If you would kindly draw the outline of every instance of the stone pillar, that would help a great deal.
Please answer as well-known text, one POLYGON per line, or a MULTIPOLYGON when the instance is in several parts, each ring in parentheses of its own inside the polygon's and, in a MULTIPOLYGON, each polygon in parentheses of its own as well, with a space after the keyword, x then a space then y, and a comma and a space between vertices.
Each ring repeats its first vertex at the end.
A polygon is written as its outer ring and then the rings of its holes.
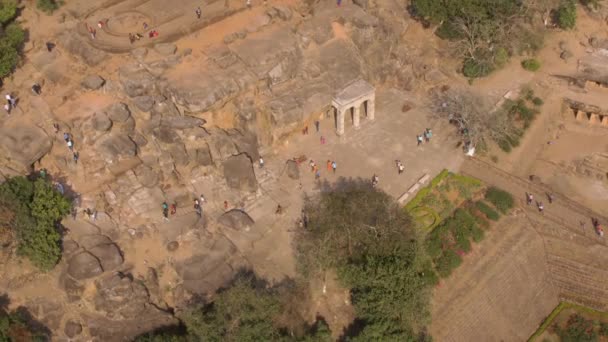
POLYGON ((372 97, 367 101, 367 116, 369 120, 374 120, 375 116, 375 97, 376 96, 372 97))
POLYGON ((344 134, 345 112, 347 112, 342 108, 338 108, 337 111, 337 127, 336 134, 340 136, 344 134))
POLYGON ((592 113, 590 114, 590 118, 589 120, 591 124, 596 124, 600 122, 600 118, 598 114, 592 113))
POLYGON ((362 104, 356 104, 353 108, 353 124, 355 129, 359 129, 360 127, 360 105, 362 104))
POLYGON ((608 115, 603 115, 605 116, 602 116, 601 124, 604 126, 608 126, 608 115))

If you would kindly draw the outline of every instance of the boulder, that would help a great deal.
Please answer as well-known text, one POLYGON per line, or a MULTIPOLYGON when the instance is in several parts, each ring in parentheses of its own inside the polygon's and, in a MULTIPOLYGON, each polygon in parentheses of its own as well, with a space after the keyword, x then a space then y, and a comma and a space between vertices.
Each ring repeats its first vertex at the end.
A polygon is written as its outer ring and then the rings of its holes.
POLYGON ((107 271, 115 269, 123 263, 123 258, 120 250, 117 245, 113 243, 107 244, 102 244, 92 248, 88 250, 92 254, 99 260, 104 271, 107 271))
POLYGON ((363 9, 367 9, 368 7, 368 0, 353 0, 353 3, 363 8, 363 9))
POLYGON ((293 160, 288 160, 286 164, 286 168, 287 176, 292 179, 296 180, 300 178, 299 168, 297 162, 293 160))
POLYGON ((133 97, 151 94, 155 87, 156 78, 144 68, 136 65, 128 65, 119 69, 119 79, 124 88, 124 89, 128 96, 133 97))
POLYGON ((88 66, 96 66, 108 57, 106 53, 99 49, 95 48, 81 37, 77 29, 72 29, 70 30, 65 30, 59 37, 60 46, 61 46, 70 53, 80 57, 88 66))
POLYGON ((291 19, 292 17, 292 13, 291 9, 285 6, 281 5, 276 5, 272 7, 277 12, 277 16, 281 19, 286 21, 291 19))
POLYGON ((194 150, 194 155, 193 159, 194 161, 197 165, 201 165, 208 166, 213 164, 213 160, 210 153, 209 146, 205 144, 205 145, 194 150))
POLYGON ((81 324, 77 322, 72 320, 68 320, 65 324, 64 328, 64 332, 69 338, 73 338, 81 334, 83 329, 81 324))
POLYGON ((74 302, 80 300, 85 289, 84 285, 80 284, 78 281, 67 275, 63 275, 61 279, 61 284, 67 296, 68 302, 74 302))
POLYGON ((134 157, 137 153, 137 147, 133 141, 126 135, 111 134, 105 136, 99 140, 96 144, 98 147, 98 151, 104 156, 106 160, 113 161, 117 160, 121 157, 134 157))
POLYGON ((81 280, 91 278, 103 273, 103 270, 99 261, 96 257, 91 254, 87 252, 83 252, 76 255, 70 259, 68 263, 68 267, 67 271, 69 275, 76 279, 81 280))
POLYGON ((127 121, 130 117, 131 115, 129 110, 126 104, 122 103, 115 103, 105 108, 104 112, 105 111, 109 117, 113 122, 123 122, 127 121))
POLYGON ((105 244, 112 243, 112 240, 108 237, 104 235, 98 234, 88 234, 82 236, 78 238, 78 241, 81 246, 86 249, 90 249, 101 244, 105 244))
POLYGON ((176 251, 179 247, 179 243, 176 241, 172 241, 168 243, 166 247, 168 251, 172 252, 176 251))
POLYGON ((229 158, 223 163, 224 175, 228 185, 232 188, 243 191, 254 192, 258 189, 258 185, 250 158, 246 154, 242 153, 243 154, 236 155, 229 158))
POLYGON ((155 51, 164 56, 172 55, 176 52, 177 48, 175 44, 169 43, 159 43, 161 44, 156 44, 154 47, 155 51))
POLYGON ((158 185, 159 178, 156 171, 150 167, 142 164, 137 167, 133 170, 136 176, 138 181, 145 187, 151 188, 158 185))
POLYGON ((248 33, 258 32, 261 28, 270 24, 271 20, 270 16, 266 14, 261 14, 256 16, 250 21, 250 22, 246 29, 248 33))
POLYGON ((147 95, 143 95, 145 96, 138 96, 133 98, 133 102, 135 103, 135 106, 139 109, 144 112, 149 112, 153 107, 155 103, 155 101, 154 97, 147 95))
POLYGON ((97 290, 94 300, 95 310, 105 312, 105 316, 113 320, 134 319, 146 311, 149 301, 148 293, 142 282, 134 281, 130 274, 116 273, 106 275, 95 282, 95 286, 97 290))
POLYGON ((165 126, 161 126, 161 127, 154 129, 152 133, 160 142, 167 144, 172 144, 176 143, 181 142, 181 139, 177 133, 172 129, 165 126))
POLYGON ((253 219, 245 212, 236 208, 222 214, 218 220, 218 222, 226 226, 236 230, 243 230, 251 227, 254 223, 253 219))
POLYGON ((16 122, 13 124, 5 124, 0 130, 0 164, 8 166, 25 174, 29 172, 33 164, 48 153, 51 149, 52 145, 51 139, 44 130, 32 124, 28 124, 21 122, 16 122))
POLYGON ((105 81, 103 78, 97 75, 90 75, 88 76, 82 80, 81 84, 83 88, 90 90, 96 90, 100 88, 104 85, 105 81))
POLYGON ((62 253, 64 257, 69 256, 75 252, 79 249, 79 245, 73 240, 64 240, 62 243, 62 253))
POLYGON ((203 119, 190 116, 164 116, 161 120, 161 125, 169 127, 175 129, 183 130, 184 129, 196 127, 204 125, 207 122, 203 119))
POLYGON ((112 126, 112 122, 105 113, 94 113, 94 114, 91 118, 91 127, 95 130, 100 132, 104 132, 109 131, 112 126))
POLYGON ((144 47, 139 47, 137 48, 132 50, 131 53, 132 56, 137 59, 140 60, 146 57, 147 53, 148 53, 148 49, 144 47))

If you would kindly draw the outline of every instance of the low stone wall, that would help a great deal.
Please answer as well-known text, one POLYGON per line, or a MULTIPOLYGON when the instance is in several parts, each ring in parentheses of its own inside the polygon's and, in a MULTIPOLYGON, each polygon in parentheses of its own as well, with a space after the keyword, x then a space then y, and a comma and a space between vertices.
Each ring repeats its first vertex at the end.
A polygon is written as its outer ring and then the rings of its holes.
POLYGON ((398 203, 401 205, 405 204, 409 198, 413 195, 420 189, 429 181, 430 177, 428 174, 425 174, 413 185, 403 194, 398 198, 398 203))

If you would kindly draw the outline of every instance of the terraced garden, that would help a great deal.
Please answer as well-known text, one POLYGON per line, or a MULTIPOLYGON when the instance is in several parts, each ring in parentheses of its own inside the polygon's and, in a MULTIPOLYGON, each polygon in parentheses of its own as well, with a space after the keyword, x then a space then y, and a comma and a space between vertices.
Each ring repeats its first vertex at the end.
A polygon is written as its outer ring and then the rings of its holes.
POLYGON ((589 342, 596 341, 608 341, 608 313, 595 310, 568 302, 561 302, 553 311, 541 325, 537 331, 530 337, 529 342, 536 341, 540 342, 567 341, 585 341, 589 342))
POLYGON ((482 240, 484 236, 484 232, 491 227, 491 221, 496 221, 513 207, 513 198, 509 193, 493 187, 487 187, 479 180, 444 170, 433 179, 428 186, 420 190, 416 196, 404 207, 412 216, 417 227, 427 235, 426 242, 427 251, 432 260, 434 274, 428 276, 431 281, 437 283, 439 279, 437 275, 442 278, 447 277, 461 264, 463 256, 470 252, 473 244, 482 240))

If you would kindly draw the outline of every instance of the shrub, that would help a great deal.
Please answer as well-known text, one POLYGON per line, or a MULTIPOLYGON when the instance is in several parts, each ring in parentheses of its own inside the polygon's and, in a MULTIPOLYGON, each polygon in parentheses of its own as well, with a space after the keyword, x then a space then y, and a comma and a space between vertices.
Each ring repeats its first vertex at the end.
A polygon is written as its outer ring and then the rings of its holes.
POLYGON ((520 142, 519 137, 516 135, 507 135, 505 138, 512 147, 516 147, 519 146, 520 142))
POLYGON ((14 19, 17 13, 17 1, 15 0, 4 0, 0 1, 0 23, 4 25, 14 19))
POLYGON ((471 236, 473 241, 476 242, 480 242, 484 237, 484 231, 477 226, 476 226, 474 227, 473 227, 471 236))
POLYGON ((559 27, 563 29, 570 29, 575 28, 577 15, 576 14, 576 6, 574 0, 565 0, 562 4, 557 10, 556 15, 556 20, 559 27))
POLYGON ((534 97, 532 101, 532 103, 536 106, 541 106, 545 103, 544 102, 541 98, 537 97, 534 97))
POLYGON ((530 71, 534 72, 538 70, 539 70, 541 65, 539 61, 533 58, 529 59, 527 59, 523 60, 521 64, 524 69, 530 71))
POLYGON ((501 47, 502 48, 498 48, 494 57, 494 62, 497 68, 501 68, 505 66, 507 63, 509 59, 509 55, 507 50, 506 49, 501 47))
POLYGON ((457 232, 454 236, 455 236, 456 243, 456 247, 460 250, 468 253, 471 249, 471 245, 469 239, 469 230, 467 229, 462 229, 457 232))
POLYGON ((441 257, 436 260, 436 270, 440 277, 445 278, 449 276, 455 268, 457 268, 462 262, 461 257, 455 252, 451 250, 446 250, 441 257))
POLYGON ((599 333, 602 336, 608 336, 608 323, 604 322, 600 322, 599 333))
POLYGON ((484 214, 487 218, 491 220, 496 221, 500 218, 500 215, 485 203, 482 201, 477 201, 475 204, 476 208, 484 214))
POLYGON ((514 203, 513 198, 511 194, 495 187, 491 187, 486 190, 485 198, 495 206, 500 212, 505 213, 513 207, 514 203))
POLYGON ((62 3, 54 0, 37 0, 37 1, 36 5, 38 9, 50 15, 51 14, 56 10, 59 8, 62 3))
POLYGON ((462 71, 464 76, 471 78, 478 78, 486 76, 493 71, 493 67, 488 63, 484 61, 476 59, 470 58, 464 61, 462 71))
POLYGON ((507 139, 502 139, 497 142, 497 143, 500 149, 504 151, 505 152, 509 153, 512 149, 511 145, 507 139))

